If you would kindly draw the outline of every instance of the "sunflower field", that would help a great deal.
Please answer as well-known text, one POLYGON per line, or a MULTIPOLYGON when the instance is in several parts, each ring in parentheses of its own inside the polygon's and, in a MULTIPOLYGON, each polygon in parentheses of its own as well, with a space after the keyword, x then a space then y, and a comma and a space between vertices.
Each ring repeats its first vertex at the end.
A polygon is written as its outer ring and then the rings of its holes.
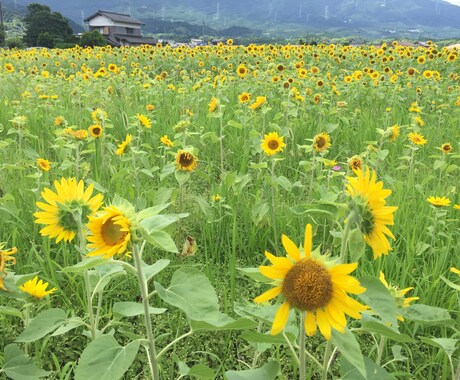
POLYGON ((442 48, 431 42, 427 47, 406 47, 394 42, 377 46, 234 45, 231 39, 214 47, 145 47, 0 50, 0 377, 15 379, 280 379, 460 379, 460 299, 460 51, 442 48))

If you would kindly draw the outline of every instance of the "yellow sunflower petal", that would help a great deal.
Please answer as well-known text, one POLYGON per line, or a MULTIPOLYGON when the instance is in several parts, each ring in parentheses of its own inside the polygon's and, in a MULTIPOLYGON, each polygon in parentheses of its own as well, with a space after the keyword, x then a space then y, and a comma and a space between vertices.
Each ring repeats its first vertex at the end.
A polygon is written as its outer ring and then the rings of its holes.
POLYGON ((282 243, 289 257, 290 257, 296 262, 300 260, 301 259, 300 252, 298 248, 292 240, 287 236, 283 234, 282 237, 282 243))
POLYGON ((277 312, 274 319, 272 326, 271 333, 271 335, 276 335, 280 333, 284 328, 288 320, 290 308, 289 302, 285 301, 280 307, 277 312))
POLYGON ((305 258, 306 258, 310 257, 312 246, 312 226, 311 224, 307 224, 305 229, 304 246, 305 258))
POLYGON ((281 285, 280 287, 275 287, 265 292, 254 299, 254 302, 259 303, 265 302, 274 298, 280 294, 282 289, 281 285))
POLYGON ((317 324, 321 333, 325 338, 325 339, 330 340, 331 336, 331 325, 324 310, 320 309, 318 309, 316 313, 316 316, 317 324))
POLYGON ((306 314, 304 326, 305 327, 305 331, 308 336, 312 336, 316 334, 317 328, 316 320, 314 312, 311 312, 307 311, 306 314))

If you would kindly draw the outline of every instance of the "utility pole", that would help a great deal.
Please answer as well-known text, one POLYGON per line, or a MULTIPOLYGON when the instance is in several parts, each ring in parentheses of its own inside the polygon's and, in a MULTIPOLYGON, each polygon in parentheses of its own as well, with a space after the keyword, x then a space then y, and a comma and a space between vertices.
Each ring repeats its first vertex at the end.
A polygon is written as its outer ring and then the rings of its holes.
POLYGON ((202 34, 203 44, 205 44, 205 22, 203 18, 202 25, 202 34))
POLYGON ((5 31, 4 25, 3 12, 3 7, 2 0, 0 0, 0 33, 2 33, 2 35, 5 31))
POLYGON ((219 20, 220 14, 220 5, 219 1, 217 1, 216 10, 216 20, 219 20))

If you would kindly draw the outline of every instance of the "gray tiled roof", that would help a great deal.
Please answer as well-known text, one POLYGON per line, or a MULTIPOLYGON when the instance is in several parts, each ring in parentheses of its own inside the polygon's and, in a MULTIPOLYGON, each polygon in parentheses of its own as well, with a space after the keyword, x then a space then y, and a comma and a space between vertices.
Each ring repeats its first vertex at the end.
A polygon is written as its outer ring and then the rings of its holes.
POLYGON ((103 15, 112 20, 115 21, 134 24, 140 25, 143 24, 141 21, 137 20, 126 14, 97 10, 99 11, 83 20, 86 22, 99 15, 103 15))

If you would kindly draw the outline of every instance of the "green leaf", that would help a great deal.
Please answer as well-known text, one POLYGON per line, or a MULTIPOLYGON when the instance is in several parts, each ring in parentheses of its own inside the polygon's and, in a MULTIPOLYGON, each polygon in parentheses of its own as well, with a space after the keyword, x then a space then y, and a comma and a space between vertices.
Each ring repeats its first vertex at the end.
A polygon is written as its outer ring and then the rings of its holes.
POLYGON ((253 169, 264 169, 268 167, 268 163, 266 162, 263 162, 259 163, 250 163, 249 167, 253 169))
POLYGON ((175 170, 174 174, 177 181, 180 187, 181 186, 183 185, 189 180, 190 176, 190 172, 181 170, 175 170))
POLYGON ((217 331, 230 330, 246 330, 253 329, 257 327, 257 323, 251 319, 242 318, 235 320, 223 314, 219 316, 221 317, 215 319, 217 320, 204 322, 205 321, 197 321, 191 320, 190 323, 194 331, 205 330, 217 331))
MULTIPOLYGON (((113 306, 112 310, 113 314, 117 317, 132 317, 144 314, 144 308, 143 304, 134 302, 116 302, 113 306)), ((157 308, 149 307, 150 313, 153 314, 162 314, 167 310, 164 308, 157 308)))
POLYGON ((334 345, 338 348, 341 353, 346 359, 362 376, 366 377, 366 369, 364 359, 359 345, 354 335, 346 328, 344 334, 332 328, 332 338, 334 345))
POLYGON ((176 246, 170 235, 167 232, 163 231, 154 231, 149 234, 144 235, 145 240, 146 240, 151 244, 155 246, 168 252, 177 253, 178 251, 176 246))
POLYGON ((195 365, 188 371, 187 375, 202 380, 211 380, 215 379, 216 374, 215 373, 212 369, 202 364, 196 364, 198 365, 195 365))
POLYGON ((290 208, 291 212, 297 215, 303 215, 308 213, 310 215, 320 215, 327 216, 335 218, 338 212, 338 206, 333 204, 327 203, 322 204, 299 204, 290 208))
POLYGON ((415 321, 427 323, 431 323, 452 322, 451 317, 449 313, 446 309, 435 307, 430 306, 422 304, 414 304, 404 309, 404 313, 403 314, 404 318, 415 321))
POLYGON ((260 282, 267 283, 273 281, 266 277, 261 273, 260 272, 259 268, 237 268, 238 271, 255 281, 260 282))
POLYGON ((458 339, 444 338, 434 338, 420 337, 421 340, 426 343, 430 345, 439 348, 441 348, 451 360, 452 356, 457 349, 457 344, 459 340, 458 339))
POLYGON ((460 291, 460 285, 458 285, 452 282, 443 276, 441 274, 439 277, 449 286, 454 289, 458 291, 460 291))
POLYGON ((160 298, 164 301, 183 310, 189 319, 191 319, 197 328, 208 328, 207 324, 215 330, 220 329, 237 328, 238 321, 236 321, 227 315, 219 311, 218 299, 214 289, 205 275, 193 268, 179 268, 173 275, 169 288, 165 289, 161 284, 155 282, 155 287, 160 298), (195 323, 197 322, 205 322, 203 323, 195 323))
POLYGON ((362 232, 358 229, 354 229, 349 233, 348 247, 350 254, 351 262, 357 262, 361 258, 365 251, 366 245, 362 232))
POLYGON ((13 307, 4 306, 0 306, 0 314, 10 315, 11 316, 22 317, 22 313, 20 310, 13 307))
POLYGON ((43 370, 39 368, 33 363, 33 359, 26 356, 24 354, 20 349, 18 345, 13 343, 6 346, 4 354, 4 364, 2 370, 8 377, 14 380, 34 380, 48 375, 52 373, 43 370))
POLYGON ((251 217, 254 224, 257 225, 263 220, 264 216, 268 213, 269 209, 269 205, 265 202, 258 202, 258 203, 254 205, 251 209, 251 217))
POLYGON ((270 361, 260 368, 256 369, 247 370, 239 371, 225 371, 225 378, 228 380, 275 380, 278 374, 279 368, 278 362, 274 361, 270 361))
POLYGON ((149 281, 156 275, 163 270, 170 264, 170 260, 164 259, 158 259, 154 264, 150 265, 149 265, 142 261, 141 263, 144 275, 144 279, 145 278, 147 282, 149 281))
POLYGON ((149 234, 155 231, 160 231, 164 229, 174 223, 180 219, 188 216, 188 213, 184 213, 182 214, 160 215, 154 215, 146 218, 141 221, 140 224, 146 231, 149 234))
POLYGON ((280 306, 279 304, 261 306, 253 303, 249 304, 235 303, 234 306, 234 311, 239 315, 245 317, 250 317, 261 320, 271 325, 278 310, 280 306))
POLYGON ((143 210, 138 213, 137 218, 138 220, 142 220, 147 218, 158 214, 169 206, 172 203, 164 203, 162 204, 158 204, 155 206, 147 208, 143 210))
POLYGON ((230 126, 231 126, 238 129, 243 129, 243 125, 240 123, 233 120, 229 120, 227 124, 230 126))
POLYGON ((366 288, 366 292, 360 295, 360 297, 382 320, 383 324, 389 324, 394 327, 395 331, 396 331, 398 325, 396 317, 397 313, 397 306, 394 298, 380 280, 374 277, 368 276, 360 278, 361 285, 366 288))
POLYGON ((385 370, 385 369, 379 366, 373 361, 366 357, 364 357, 365 369, 366 372, 364 376, 351 364, 343 357, 341 361, 341 368, 342 380, 396 380, 396 378, 385 370))
MULTIPOLYGON (((282 334, 275 335, 259 333, 254 331, 245 331, 241 334, 241 338, 246 340, 252 344, 287 344, 286 340, 282 334)), ((291 342, 295 342, 296 337, 290 333, 286 333, 286 335, 291 342)))
POLYGON ((194 196, 193 199, 198 205, 200 209, 203 213, 204 215, 209 221, 213 219, 213 211, 211 206, 210 205, 203 196, 199 195, 198 196, 194 196))
POLYGON ((287 191, 289 191, 292 189, 292 185, 288 178, 287 178, 283 176, 280 176, 276 178, 276 182, 287 191))
POLYGON ((84 324, 83 320, 79 317, 74 317, 67 319, 64 324, 63 324, 50 336, 56 336, 64 334, 80 326, 84 325, 84 324))
POLYGON ((66 315, 63 309, 56 308, 50 308, 52 309, 45 310, 39 313, 16 339, 15 342, 24 342, 26 343, 35 341, 41 338, 54 331, 66 322, 66 315))
POLYGON ((109 335, 104 335, 97 338, 86 347, 82 354, 76 369, 75 380, 113 380, 120 379, 129 368, 136 356, 140 345, 139 341, 134 341, 123 347, 119 345, 113 336, 109 335))
POLYGON ((67 273, 72 272, 82 272, 88 269, 94 268, 95 267, 99 265, 106 264, 108 263, 108 259, 104 258, 101 256, 98 256, 94 257, 87 257, 83 258, 80 262, 72 266, 67 267, 63 268, 63 272, 67 273))
POLYGON ((401 342, 412 343, 416 340, 407 335, 398 333, 398 332, 376 319, 368 316, 363 316, 363 320, 361 323, 361 328, 365 331, 371 332, 372 333, 376 333, 384 336, 395 341, 401 342))

